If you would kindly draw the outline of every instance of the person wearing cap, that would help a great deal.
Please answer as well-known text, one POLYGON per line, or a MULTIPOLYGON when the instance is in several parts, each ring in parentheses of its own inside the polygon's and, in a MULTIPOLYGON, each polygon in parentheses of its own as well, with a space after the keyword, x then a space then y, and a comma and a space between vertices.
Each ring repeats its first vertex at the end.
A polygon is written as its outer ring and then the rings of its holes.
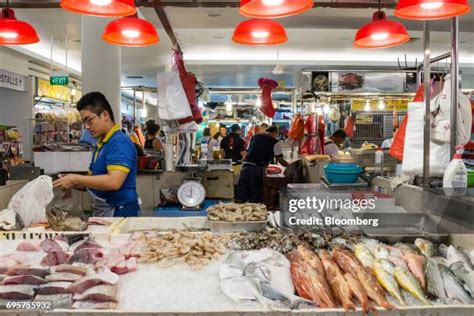
POLYGON ((324 148, 324 153, 329 156, 334 157, 338 156, 339 147, 343 144, 347 136, 347 135, 344 130, 340 129, 334 132, 331 136, 325 139, 324 148))
POLYGON ((287 167, 288 163, 283 157, 283 152, 279 140, 276 138, 278 134, 278 128, 275 126, 271 126, 266 129, 265 133, 257 134, 252 137, 245 160, 242 167, 237 187, 236 197, 236 201, 241 202, 248 202, 261 203, 263 200, 263 182, 266 168, 274 159, 280 164, 285 167, 287 167))
POLYGON ((226 136, 222 140, 220 144, 221 152, 221 156, 227 159, 232 159, 233 163, 241 162, 245 153, 245 143, 241 136, 241 127, 237 124, 233 124, 231 128, 231 132, 226 136))

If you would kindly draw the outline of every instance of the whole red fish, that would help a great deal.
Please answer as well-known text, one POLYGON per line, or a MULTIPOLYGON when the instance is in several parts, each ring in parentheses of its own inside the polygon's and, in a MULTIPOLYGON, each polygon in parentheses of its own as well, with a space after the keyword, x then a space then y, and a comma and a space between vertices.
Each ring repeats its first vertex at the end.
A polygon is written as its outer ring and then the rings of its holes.
POLYGON ((336 297, 342 305, 347 312, 350 309, 355 310, 355 306, 351 300, 352 296, 351 290, 349 286, 340 269, 326 250, 319 250, 319 256, 325 271, 326 278, 336 297))

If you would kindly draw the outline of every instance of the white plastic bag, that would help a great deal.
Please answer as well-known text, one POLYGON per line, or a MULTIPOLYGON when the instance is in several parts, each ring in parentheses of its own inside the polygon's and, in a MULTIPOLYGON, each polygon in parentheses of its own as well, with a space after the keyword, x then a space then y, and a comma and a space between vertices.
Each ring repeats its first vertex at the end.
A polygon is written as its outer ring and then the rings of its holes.
MULTIPOLYGON (((402 173, 411 176, 423 174, 423 148, 424 140, 423 136, 424 122, 424 102, 412 102, 408 104, 408 120, 404 148, 402 167, 402 173)), ((450 149, 449 144, 430 141, 430 176, 442 176, 444 173, 450 161, 450 149)))
POLYGON ((48 176, 41 176, 28 183, 13 196, 8 205, 8 209, 14 210, 23 220, 25 227, 27 227, 35 223, 46 221, 46 213, 45 215, 46 206, 52 201, 54 196, 53 191, 53 185, 52 178, 48 176))
POLYGON ((161 73, 157 73, 158 102, 159 118, 165 120, 174 120, 183 119, 188 117, 192 117, 192 112, 180 78, 178 73, 174 71, 161 73))
MULTIPOLYGON (((436 141, 446 143, 450 143, 451 123, 451 80, 449 75, 446 75, 442 91, 431 101, 431 131, 430 136, 432 141, 436 141)), ((461 91, 458 94, 457 121, 457 145, 459 144, 463 145, 470 141, 471 134, 472 118, 471 105, 469 100, 461 91)))

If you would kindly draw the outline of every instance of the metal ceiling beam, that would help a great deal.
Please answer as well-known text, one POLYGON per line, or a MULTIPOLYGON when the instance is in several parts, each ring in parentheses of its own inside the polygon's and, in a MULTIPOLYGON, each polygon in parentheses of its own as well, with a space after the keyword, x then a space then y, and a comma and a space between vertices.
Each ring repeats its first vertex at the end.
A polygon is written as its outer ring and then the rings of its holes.
POLYGON ((178 50, 179 52, 183 52, 182 51, 175 33, 171 25, 167 15, 162 5, 160 0, 154 0, 153 3, 153 7, 159 19, 169 38, 174 49, 178 50))
MULTIPOLYGON (((161 7, 193 7, 218 8, 231 7, 235 8, 240 6, 240 1, 214 1, 216 2, 207 1, 191 0, 187 2, 167 1, 161 1, 161 7)), ((350 0, 330 0, 326 2, 322 1, 316 1, 312 7, 316 8, 378 8, 378 1, 374 0, 364 0, 360 1, 350 0)), ((28 8, 35 9, 56 8, 60 8, 59 1, 50 0, 52 1, 10 1, 10 7, 15 8, 28 8)), ((145 0, 136 0, 136 7, 155 7, 155 1, 145 0)), ((395 8, 397 1, 395 0, 389 0, 381 2, 383 8, 391 9, 395 8)), ((6 6, 6 1, 0 1, 0 7, 6 6)))

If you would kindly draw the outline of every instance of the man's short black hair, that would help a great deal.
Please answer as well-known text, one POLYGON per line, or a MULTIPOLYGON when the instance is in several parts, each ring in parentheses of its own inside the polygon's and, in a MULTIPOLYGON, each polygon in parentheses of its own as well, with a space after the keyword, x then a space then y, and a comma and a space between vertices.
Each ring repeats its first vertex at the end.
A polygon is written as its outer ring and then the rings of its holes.
POLYGON ((268 124, 266 123, 261 123, 260 126, 262 128, 268 128, 268 124))
POLYGON ((241 128, 239 125, 240 124, 233 124, 231 127, 231 131, 234 132, 236 132, 242 129, 241 128))
POLYGON ((82 96, 77 105, 77 110, 79 111, 83 110, 87 110, 99 115, 104 111, 108 112, 109 115, 112 121, 115 122, 113 112, 111 107, 107 99, 102 93, 98 92, 91 92, 82 96))
POLYGON ((332 137, 335 137, 344 139, 348 136, 347 135, 343 129, 339 129, 335 131, 332 135, 332 137))
POLYGON ((149 125, 147 129, 148 134, 152 135, 156 135, 160 129, 160 126, 157 124, 151 124, 153 125, 149 125))
POLYGON ((222 123, 219 127, 219 129, 224 128, 227 130, 227 126, 226 125, 222 125, 222 123))
POLYGON ((274 133, 278 133, 278 128, 274 125, 270 126, 266 129, 266 132, 271 134, 274 133))

